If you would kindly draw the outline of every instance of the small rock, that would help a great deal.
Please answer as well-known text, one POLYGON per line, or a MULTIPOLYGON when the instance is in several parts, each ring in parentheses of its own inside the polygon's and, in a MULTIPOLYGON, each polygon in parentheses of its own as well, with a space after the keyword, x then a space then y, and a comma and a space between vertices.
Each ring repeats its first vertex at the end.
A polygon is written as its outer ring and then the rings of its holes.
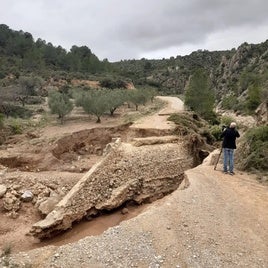
POLYGON ((12 189, 16 191, 17 191, 22 187, 18 184, 14 184, 13 186, 12 184, 12 189))
POLYGON ((38 210, 44 215, 46 215, 50 213, 55 207, 55 206, 60 200, 61 199, 60 196, 55 193, 53 195, 46 199, 41 202, 40 203, 38 207, 38 210))
POLYGON ((22 195, 21 197, 22 201, 27 202, 31 202, 33 200, 33 196, 34 197, 32 192, 28 190, 26 190, 22 195))
POLYGON ((9 217, 13 219, 17 219, 19 217, 19 213, 18 213, 14 211, 12 211, 9 215, 9 217))
POLYGON ((7 190, 7 187, 4 185, 0 185, 0 198, 2 198, 5 194, 7 190))
POLYGON ((18 211, 20 208, 20 200, 10 193, 7 193, 3 199, 3 205, 5 210, 9 211, 13 210, 14 211, 18 211))
POLYGON ((125 215, 125 214, 129 213, 129 210, 127 208, 123 208, 121 211, 121 214, 125 215))

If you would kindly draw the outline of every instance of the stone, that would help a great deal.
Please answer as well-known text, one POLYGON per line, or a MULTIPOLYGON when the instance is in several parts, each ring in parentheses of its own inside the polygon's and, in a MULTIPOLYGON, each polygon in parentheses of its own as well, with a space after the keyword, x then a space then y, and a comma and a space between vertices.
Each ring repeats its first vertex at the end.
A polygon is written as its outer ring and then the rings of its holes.
POLYGON ((6 186, 1 184, 0 187, 0 198, 2 198, 5 194, 7 190, 7 187, 6 186))
POLYGON ((38 207, 39 212, 44 215, 46 215, 50 213, 54 208, 56 205, 60 200, 61 199, 60 196, 54 193, 54 194, 45 200, 46 201, 41 202, 39 206, 38 207))
POLYGON ((7 193, 3 199, 3 205, 5 210, 10 211, 18 211, 20 209, 20 205, 21 203, 19 199, 15 196, 9 193, 7 193))
POLYGON ((24 191, 24 192, 21 197, 21 200, 24 202, 30 202, 32 201, 34 196, 32 192, 28 190, 24 191))
POLYGON ((129 213, 129 210, 127 208, 123 208, 121 211, 121 214, 125 215, 125 214, 129 213))

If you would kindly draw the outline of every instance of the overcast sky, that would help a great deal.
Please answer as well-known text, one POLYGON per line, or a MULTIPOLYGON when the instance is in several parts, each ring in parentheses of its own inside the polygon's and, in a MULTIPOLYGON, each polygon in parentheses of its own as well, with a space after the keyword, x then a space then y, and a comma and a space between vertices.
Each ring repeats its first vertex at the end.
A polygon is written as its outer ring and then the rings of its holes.
POLYGON ((268 37, 268 0, 262 0, 0 0, 0 24, 6 24, 12 29, 31 33, 35 39, 40 38, 56 46, 60 45, 68 50, 74 45, 80 46, 85 45, 89 47, 93 53, 101 59, 106 58, 110 61, 117 61, 123 59, 139 59, 143 57, 148 59, 159 58, 168 58, 172 56, 185 55, 199 49, 220 50, 236 48, 244 42, 253 43, 264 42, 268 37))

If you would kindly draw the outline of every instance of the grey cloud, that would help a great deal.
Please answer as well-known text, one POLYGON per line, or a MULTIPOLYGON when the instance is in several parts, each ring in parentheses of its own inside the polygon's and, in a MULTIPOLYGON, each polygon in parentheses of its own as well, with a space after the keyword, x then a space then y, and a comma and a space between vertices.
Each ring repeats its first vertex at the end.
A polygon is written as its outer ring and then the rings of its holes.
MULTIPOLYGON (((96 0, 24 0, 20 1, 10 0, 2 0, 0 14, 2 22, 16 29, 20 29, 31 32, 35 38, 40 37, 57 45, 61 45, 68 49, 73 45, 87 45, 98 57, 113 60, 136 58, 140 55, 173 47, 180 47, 186 44, 199 44, 207 41, 209 36, 216 33, 241 27, 256 27, 260 25, 268 25, 268 18, 267 14, 268 4, 266 0, 245 1, 241 0, 190 0, 186 1, 172 0, 104 0, 100 1, 96 0)), ((264 33, 263 41, 268 36, 264 33)), ((251 38, 254 39, 254 31, 251 38)))

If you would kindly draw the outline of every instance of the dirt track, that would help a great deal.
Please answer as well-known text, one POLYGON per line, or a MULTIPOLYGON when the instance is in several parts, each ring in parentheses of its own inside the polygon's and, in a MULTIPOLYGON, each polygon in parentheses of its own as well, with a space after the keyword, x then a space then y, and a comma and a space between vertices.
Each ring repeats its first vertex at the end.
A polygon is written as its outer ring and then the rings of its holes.
POLYGON ((158 96, 158 98, 166 102, 167 102, 167 106, 156 114, 150 116, 144 117, 139 120, 132 125, 131 128, 158 129, 170 129, 174 127, 176 125, 172 122, 167 120, 170 114, 178 112, 182 112, 184 108, 183 103, 180 99, 172 97, 162 96, 158 96))
POLYGON ((111 228, 99 236, 85 238, 75 243, 59 247, 47 247, 16 256, 17 261, 20 260, 25 263, 31 261, 33 267, 168 267, 268 267, 268 189, 257 182, 246 173, 239 172, 234 176, 226 175, 218 170, 214 170, 209 157, 204 164, 186 172, 190 185, 185 189, 178 189, 170 195, 148 206, 142 214, 128 221, 122 222, 119 226, 111 228))

